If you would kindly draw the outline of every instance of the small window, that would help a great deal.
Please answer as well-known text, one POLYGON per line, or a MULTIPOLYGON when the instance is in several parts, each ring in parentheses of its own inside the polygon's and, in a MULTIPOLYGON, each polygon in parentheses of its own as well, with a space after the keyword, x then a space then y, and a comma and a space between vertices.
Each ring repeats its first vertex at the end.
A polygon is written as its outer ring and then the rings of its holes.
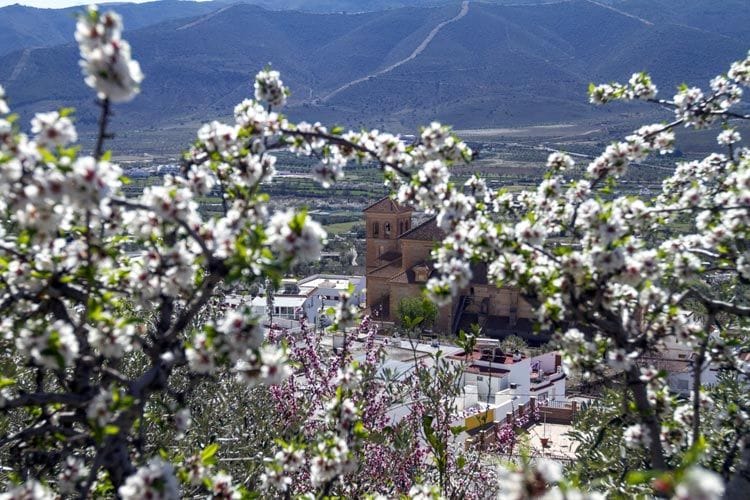
POLYGON ((476 379, 478 381, 483 381, 483 377, 481 376, 477 376, 476 379))
POLYGON ((372 228, 372 233, 373 237, 379 237, 379 224, 378 222, 374 222, 372 228))
POLYGON ((385 222, 387 223, 384 223, 384 236, 389 237, 391 232, 391 227, 389 222, 385 222))

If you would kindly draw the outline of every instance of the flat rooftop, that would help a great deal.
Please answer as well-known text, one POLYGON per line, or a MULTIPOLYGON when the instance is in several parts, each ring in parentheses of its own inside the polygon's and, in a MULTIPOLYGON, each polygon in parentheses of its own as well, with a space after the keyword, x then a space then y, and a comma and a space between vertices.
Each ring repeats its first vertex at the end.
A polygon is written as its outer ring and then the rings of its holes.
POLYGON ((320 277, 322 278, 315 278, 309 281, 299 282, 298 285, 301 288, 325 288, 341 290, 346 290, 351 282, 361 280, 361 277, 352 277, 351 281, 348 279, 333 279, 320 277))
POLYGON ((465 372, 472 373, 482 375, 495 375, 501 378, 507 376, 510 371, 499 367, 491 367, 480 365, 472 364, 465 368, 465 372))
POLYGON ((508 353, 502 352, 497 348, 489 348, 481 349, 477 348, 469 354, 462 350, 450 355, 451 358, 456 360, 477 361, 482 361, 495 363, 505 365, 510 365, 517 363, 526 359, 526 355, 522 354, 517 358, 515 358, 513 353, 508 353))

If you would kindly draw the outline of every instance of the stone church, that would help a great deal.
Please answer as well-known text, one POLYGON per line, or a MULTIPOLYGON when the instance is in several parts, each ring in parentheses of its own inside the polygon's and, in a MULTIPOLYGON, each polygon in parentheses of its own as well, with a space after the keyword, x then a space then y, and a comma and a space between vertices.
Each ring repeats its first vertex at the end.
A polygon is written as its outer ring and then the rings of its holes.
MULTIPOLYGON (((398 304, 403 298, 420 296, 423 286, 434 271, 429 253, 446 235, 437 225, 433 217, 413 227, 413 210, 386 197, 367 207, 363 210, 366 226, 366 291, 368 311, 376 321, 398 323, 398 304)), ((546 335, 534 335, 533 330, 533 311, 514 288, 499 288, 487 282, 485 266, 479 265, 474 268, 474 280, 448 305, 440 308, 435 326, 436 332, 442 335, 454 334, 460 329, 469 330, 472 324, 480 324, 484 337, 504 338, 512 334, 522 337, 533 346, 549 339, 546 335)))

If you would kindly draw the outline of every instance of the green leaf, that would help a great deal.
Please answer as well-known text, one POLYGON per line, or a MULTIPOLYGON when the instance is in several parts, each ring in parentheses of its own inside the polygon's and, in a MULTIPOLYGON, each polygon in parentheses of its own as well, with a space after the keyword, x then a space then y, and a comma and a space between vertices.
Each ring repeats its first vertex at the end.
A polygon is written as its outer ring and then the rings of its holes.
POLYGON ((368 434, 368 433, 362 422, 363 421, 358 421, 354 424, 353 431, 354 435, 360 438, 366 438, 368 434))
POLYGON ((39 151, 41 155, 44 162, 49 163, 55 163, 57 159, 50 151, 45 148, 39 148, 39 151))
POLYGON ((205 463, 213 458, 219 449, 219 445, 216 443, 212 443, 202 450, 200 456, 201 462, 205 463))
POLYGON ((114 424, 109 424, 104 427, 104 434, 107 435, 115 435, 119 433, 119 426, 113 425, 114 424))
POLYGON ((0 379, 0 389, 10 386, 15 385, 16 381, 13 379, 3 377, 1 378, 0 379))
POLYGON ((685 454, 682 460, 682 464, 685 468, 695 464, 699 461, 705 450, 706 446, 705 438, 701 435, 685 454))
POLYGON ((453 435, 456 436, 465 431, 466 427, 462 425, 458 425, 460 426, 454 426, 450 427, 450 430, 453 435))
POLYGON ((626 479, 627 484, 634 485, 644 484, 650 481, 658 475, 658 473, 651 471, 632 471, 627 474, 626 479))

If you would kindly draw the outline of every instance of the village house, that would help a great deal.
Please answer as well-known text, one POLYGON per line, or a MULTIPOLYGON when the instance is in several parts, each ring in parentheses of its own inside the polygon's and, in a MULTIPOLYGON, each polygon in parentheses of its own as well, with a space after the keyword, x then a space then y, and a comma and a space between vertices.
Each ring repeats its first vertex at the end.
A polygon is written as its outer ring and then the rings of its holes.
MULTIPOLYGON (((694 389, 694 374, 696 369, 697 357, 692 346, 679 343, 671 339, 665 339, 663 347, 661 351, 643 356, 639 361, 643 367, 652 367, 658 370, 664 370, 667 374, 666 381, 670 391, 683 397, 690 397, 694 389)), ((719 379, 719 364, 711 363, 709 358, 701 367, 701 385, 705 387, 715 385, 719 379)))
MULTIPOLYGON (((333 319, 327 315, 328 309, 338 307, 341 302, 341 294, 351 292, 354 303, 364 305, 364 280, 362 276, 356 276, 325 274, 315 274, 298 280, 290 279, 283 280, 280 289, 275 292, 273 298, 273 324, 290 331, 300 330, 300 319, 305 318, 310 328, 322 328, 330 325, 333 319)), ((246 306, 250 307, 252 314, 262 322, 267 322, 269 317, 268 302, 264 289, 256 296, 230 295, 225 298, 226 306, 235 307, 246 306)))
MULTIPOLYGON (((441 350, 445 360, 464 366, 461 378, 462 393, 454 402, 462 418, 466 418, 466 428, 472 428, 480 422, 472 416, 489 411, 487 422, 502 423, 508 414, 515 414, 520 409, 536 406, 545 408, 547 412, 551 406, 563 407, 568 404, 566 396, 566 375, 562 369, 561 355, 557 352, 549 352, 530 357, 522 352, 505 353, 500 349, 498 340, 483 338, 478 339, 475 349, 467 353, 461 347, 445 344, 435 345, 412 339, 396 339, 381 338, 377 342, 381 344, 385 358, 381 371, 382 376, 388 371, 389 377, 399 379, 412 376, 418 363, 429 368, 434 367, 434 359, 430 356, 441 350)), ((406 415, 412 402, 407 401, 392 408, 389 414, 395 423, 406 415)), ((356 342, 353 348, 355 359, 362 360, 365 356, 356 342)))

